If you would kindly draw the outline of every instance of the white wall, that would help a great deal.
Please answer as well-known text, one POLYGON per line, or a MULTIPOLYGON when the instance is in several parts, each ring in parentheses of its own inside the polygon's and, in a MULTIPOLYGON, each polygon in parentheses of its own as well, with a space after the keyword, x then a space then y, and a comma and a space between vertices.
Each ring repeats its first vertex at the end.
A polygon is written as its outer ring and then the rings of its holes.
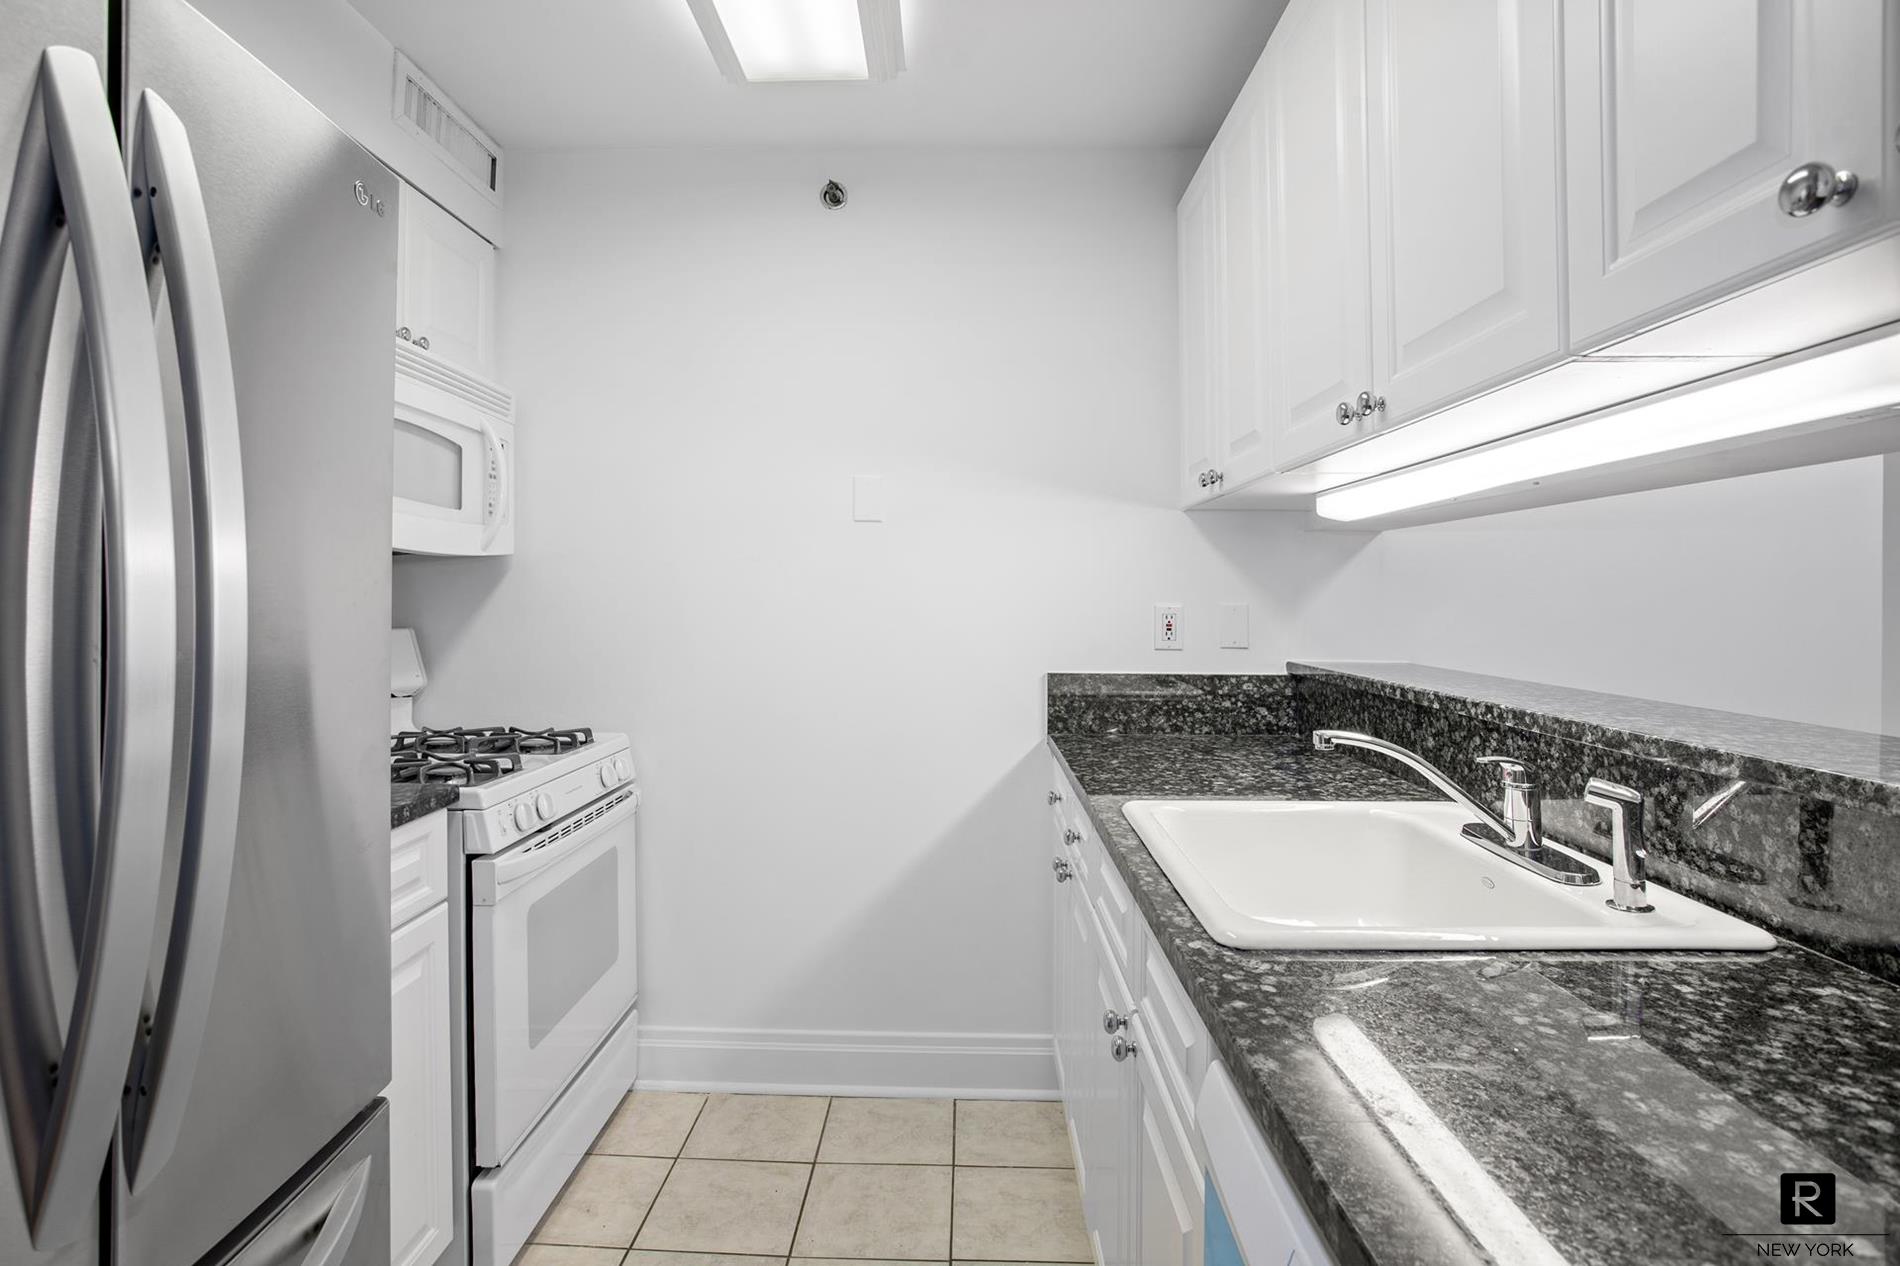
POLYGON ((191 0, 193 5, 404 178, 493 242, 501 242, 501 209, 488 202, 430 149, 393 120, 394 46, 345 0, 191 0))
POLYGON ((1342 625, 1379 629, 1374 656, 1858 729, 1882 728, 1882 678, 1900 671, 1900 609, 1883 614, 1883 564, 1889 573, 1888 602, 1900 591, 1900 482, 1873 458, 1380 534, 1336 579, 1307 645, 1322 656, 1342 625))
MULTIPOLYGON (((1305 536, 1292 515, 1184 516, 1172 506, 1175 392, 1173 207, 1192 157, 1175 153, 522 154, 512 175, 500 345, 504 376, 521 397, 521 551, 510 561, 403 560, 397 567, 397 617, 417 624, 432 676, 422 718, 583 723, 630 730, 643 787, 643 1025, 692 1044, 731 1038, 699 1030, 828 1030, 835 1045, 932 1043, 914 1034, 1047 1034, 1047 853, 1041 676, 1047 669, 1276 671, 1296 648, 1294 630, 1361 538, 1305 536), (1222 599, 1252 603, 1254 649, 1216 652, 1196 618, 1222 599), (1187 602, 1191 650, 1159 655, 1150 648, 1150 603, 1187 602), (852 523, 850 477, 884 476, 889 522, 852 523), (829 176, 850 187, 848 210, 823 211, 817 193, 829 176)), ((1033 1088, 1048 1064, 999 1055, 937 1060, 911 1084, 1033 1088)), ((785 1076, 786 1055, 693 1048, 643 1055, 643 1076, 715 1065, 732 1077, 785 1076)), ((928 1062, 843 1054, 796 1075, 859 1079, 928 1062)))

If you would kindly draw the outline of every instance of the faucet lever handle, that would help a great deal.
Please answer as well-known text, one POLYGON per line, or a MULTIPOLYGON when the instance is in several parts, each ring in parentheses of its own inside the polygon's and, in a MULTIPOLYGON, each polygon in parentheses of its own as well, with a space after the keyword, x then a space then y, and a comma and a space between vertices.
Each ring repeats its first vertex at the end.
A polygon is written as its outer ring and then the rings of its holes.
POLYGON ((1478 764, 1496 767, 1504 783, 1513 786, 1528 786, 1531 781, 1527 767, 1515 759, 1500 755, 1485 755, 1475 758, 1478 764))
POLYGON ((1644 800, 1643 795, 1630 787, 1593 776, 1587 783, 1584 797, 1587 803, 1610 809, 1618 807, 1641 806, 1644 800))

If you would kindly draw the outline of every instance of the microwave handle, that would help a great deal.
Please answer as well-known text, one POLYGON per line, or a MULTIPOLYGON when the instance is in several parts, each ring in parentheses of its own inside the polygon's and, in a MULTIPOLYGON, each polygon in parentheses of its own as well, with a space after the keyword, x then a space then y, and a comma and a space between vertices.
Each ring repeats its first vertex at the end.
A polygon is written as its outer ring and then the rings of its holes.
POLYGON ((483 420, 481 427, 486 454, 494 462, 497 473, 497 483, 494 512, 484 525, 482 547, 484 551, 490 548, 511 512, 512 486, 511 455, 503 446, 493 426, 483 420))

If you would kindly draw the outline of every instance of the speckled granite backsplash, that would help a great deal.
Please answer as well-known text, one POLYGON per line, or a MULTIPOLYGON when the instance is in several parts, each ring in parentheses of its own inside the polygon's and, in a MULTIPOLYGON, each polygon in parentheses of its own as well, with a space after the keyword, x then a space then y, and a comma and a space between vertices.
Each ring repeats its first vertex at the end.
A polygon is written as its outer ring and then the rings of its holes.
MULTIPOLYGON (((1507 754, 1532 768, 1543 790, 1546 829, 1558 840, 1607 860, 1608 820, 1581 800, 1584 784, 1595 775, 1635 787, 1648 797, 1650 863, 1656 880, 1892 981, 1900 982, 1900 739, 1400 664, 1292 665, 1289 675, 1049 674, 1048 729, 1051 734, 1226 735, 1303 733, 1321 727, 1361 730, 1422 753, 1476 795, 1492 791, 1497 776, 1474 761, 1485 753, 1507 754), (1739 778, 1749 785, 1699 828, 1691 826, 1691 808, 1739 778)), ((1408 779, 1398 764, 1355 750, 1350 755, 1408 779)))
POLYGON ((1051 673, 1047 678, 1047 732, 1053 734, 1140 735, 1191 734, 1224 735, 1291 732, 1297 729, 1292 679, 1284 675, 1186 675, 1051 673))

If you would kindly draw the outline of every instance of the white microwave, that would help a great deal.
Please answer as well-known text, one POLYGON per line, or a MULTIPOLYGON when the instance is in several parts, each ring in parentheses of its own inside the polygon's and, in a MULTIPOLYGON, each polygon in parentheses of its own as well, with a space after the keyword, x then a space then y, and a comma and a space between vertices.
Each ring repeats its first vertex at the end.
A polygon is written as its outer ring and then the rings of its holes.
POLYGON ((398 338, 396 342, 392 548, 397 552, 433 555, 507 555, 515 552, 514 399, 505 389, 398 338))

